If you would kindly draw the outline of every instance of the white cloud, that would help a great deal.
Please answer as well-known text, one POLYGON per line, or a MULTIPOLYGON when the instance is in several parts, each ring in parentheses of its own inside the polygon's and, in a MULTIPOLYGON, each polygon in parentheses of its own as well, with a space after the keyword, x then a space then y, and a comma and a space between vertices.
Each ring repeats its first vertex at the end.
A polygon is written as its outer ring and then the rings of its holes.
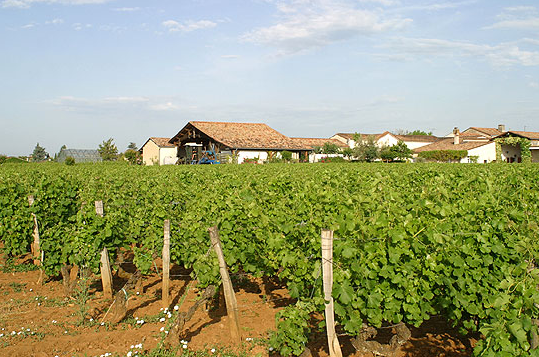
POLYGON ((400 4, 400 1, 396 0, 359 0, 359 2, 364 3, 377 3, 384 6, 391 6, 400 4))
POLYGON ((189 32, 197 30, 211 28, 216 27, 217 23, 207 20, 191 21, 186 21, 185 23, 181 23, 173 20, 168 20, 161 23, 169 32, 189 32))
POLYGON ((517 6, 504 8, 503 12, 497 16, 499 21, 489 26, 485 27, 485 29, 514 29, 535 30, 539 30, 539 11, 536 7, 530 6, 517 6))
POLYGON ((20 27, 23 29, 29 29, 34 27, 38 24, 33 22, 22 26, 20 27))
POLYGON ((535 81, 530 82, 528 85, 530 86, 528 87, 535 88, 539 88, 539 82, 535 81))
POLYGON ((180 109, 179 106, 178 106, 171 102, 167 102, 165 103, 159 103, 150 105, 149 108, 150 110, 159 111, 172 111, 180 109))
POLYGON ((487 29, 498 29, 502 28, 517 29, 526 29, 539 30, 539 17, 533 17, 533 18, 506 20, 500 21, 492 25, 484 28, 487 29))
POLYGON ((179 98, 169 97, 126 96, 122 96, 99 98, 84 98, 69 96, 63 96, 56 99, 46 102, 61 108, 67 111, 88 113, 103 112, 124 112, 129 110, 144 111, 173 111, 183 109, 188 111, 195 107, 185 105, 181 107, 179 98))
POLYGON ((3 0, 0 5, 4 8, 20 8, 24 9, 29 8, 34 4, 52 4, 75 5, 100 4, 109 2, 114 0, 3 0))
POLYGON ((94 26, 91 24, 74 23, 72 26, 73 26, 73 30, 74 29, 77 31, 79 31, 86 28, 90 28, 94 26))
POLYGON ((138 7, 124 7, 120 8, 114 8, 113 11, 124 12, 131 12, 138 11, 142 8, 138 7))
POLYGON ((479 0, 465 0, 467 1, 462 1, 440 2, 436 2, 427 4, 415 5, 405 6, 400 9, 402 11, 408 10, 427 11, 441 11, 443 10, 454 9, 475 3, 479 0))
POLYGON ((410 23, 411 19, 398 17, 386 18, 381 10, 375 11, 360 9, 353 3, 342 1, 320 0, 299 0, 288 3, 280 2, 276 4, 279 14, 280 20, 277 24, 267 27, 261 27, 242 36, 245 41, 277 47, 285 54, 290 54, 325 46, 335 42, 349 39, 359 35, 368 35, 384 31, 400 29, 410 23))
POLYGON ((400 54, 405 54, 411 56, 424 57, 428 56, 439 57, 474 57, 488 61, 497 66, 523 65, 524 66, 539 66, 539 52, 522 50, 515 43, 502 43, 494 46, 488 45, 457 41, 452 41, 440 39, 412 38, 396 38, 389 43, 382 46, 400 54))
POLYGON ((52 20, 46 22, 45 24, 50 25, 59 25, 63 23, 64 22, 63 19, 56 18, 52 20))
POLYGON ((222 57, 220 58, 227 59, 236 59, 240 57, 239 55, 223 55, 219 57, 222 57))

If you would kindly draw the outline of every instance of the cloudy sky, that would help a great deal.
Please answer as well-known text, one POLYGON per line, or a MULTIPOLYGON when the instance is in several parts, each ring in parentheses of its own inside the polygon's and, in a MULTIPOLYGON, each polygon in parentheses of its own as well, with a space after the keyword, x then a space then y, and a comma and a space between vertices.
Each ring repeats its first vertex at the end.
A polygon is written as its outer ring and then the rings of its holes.
POLYGON ((455 126, 464 129, 471 126, 495 127, 503 122, 510 129, 539 131, 539 4, 533 0, 238 0, 0 0, 0 154, 29 155, 38 141, 52 155, 64 144, 71 148, 95 148, 104 140, 112 136, 122 152, 131 140, 141 146, 149 136, 172 136, 191 120, 264 122, 288 136, 328 137, 337 132, 360 132, 373 133, 399 129, 424 129, 444 136, 455 126))

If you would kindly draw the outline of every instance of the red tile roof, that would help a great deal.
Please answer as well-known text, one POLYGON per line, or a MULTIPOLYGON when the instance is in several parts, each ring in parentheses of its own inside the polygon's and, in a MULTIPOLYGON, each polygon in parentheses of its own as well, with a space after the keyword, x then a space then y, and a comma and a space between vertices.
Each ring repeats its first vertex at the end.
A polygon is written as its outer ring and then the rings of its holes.
POLYGON ((355 135, 357 134, 362 136, 363 137, 374 137, 374 140, 377 140, 389 132, 386 131, 386 132, 379 134, 375 134, 355 133, 340 133, 334 134, 344 138, 353 140, 355 135))
POLYGON ((508 131, 507 133, 515 134, 516 135, 532 140, 539 140, 539 132, 518 131, 508 131))
POLYGON ((157 146, 162 147, 174 147, 174 145, 169 143, 170 138, 156 137, 150 137, 150 141, 151 139, 157 146))
MULTIPOLYGON (((463 135, 468 135, 468 133, 466 133, 466 131, 472 129, 480 132, 486 134, 491 137, 497 136, 503 133, 504 132, 502 132, 496 128, 486 128, 474 127, 470 127, 460 134, 463 135)), ((470 135, 474 135, 476 134, 472 134, 470 135)))
POLYGON ((273 129, 267 125, 262 123, 244 123, 222 122, 190 121, 177 135, 170 140, 171 142, 175 139, 179 137, 183 130, 191 126, 195 128, 207 136, 229 148, 236 149, 252 149, 295 150, 310 150, 308 148, 273 129))
POLYGON ((476 141, 472 142, 468 141, 455 145, 454 142, 454 138, 443 138, 431 144, 423 146, 419 148, 414 149, 413 152, 416 153, 427 151, 444 150, 469 150, 492 143, 491 141, 486 141, 478 142, 476 141))
POLYGON ((344 143, 343 142, 336 139, 314 138, 291 138, 292 140, 301 145, 310 149, 314 149, 316 147, 323 147, 325 143, 331 143, 336 145, 341 148, 346 148, 349 146, 344 143))
POLYGON ((439 140, 440 138, 430 135, 394 135, 397 139, 402 141, 409 142, 434 142, 439 140))

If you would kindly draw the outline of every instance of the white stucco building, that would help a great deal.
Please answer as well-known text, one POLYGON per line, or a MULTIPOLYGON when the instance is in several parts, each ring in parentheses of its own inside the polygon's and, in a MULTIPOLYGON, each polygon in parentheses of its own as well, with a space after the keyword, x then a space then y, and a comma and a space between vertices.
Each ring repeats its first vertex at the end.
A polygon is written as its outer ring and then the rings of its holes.
POLYGON ((176 147, 169 143, 170 138, 156 137, 150 137, 142 147, 138 150, 142 152, 143 162, 146 165, 162 165, 175 164, 177 160, 176 153, 176 147))

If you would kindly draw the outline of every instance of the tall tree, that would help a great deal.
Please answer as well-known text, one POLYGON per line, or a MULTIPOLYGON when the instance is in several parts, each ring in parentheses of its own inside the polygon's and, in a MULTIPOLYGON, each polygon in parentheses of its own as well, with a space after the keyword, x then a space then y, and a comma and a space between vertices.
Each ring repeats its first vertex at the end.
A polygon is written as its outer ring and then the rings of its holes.
POLYGON ((138 149, 136 143, 132 142, 130 142, 127 148, 129 149, 127 150, 132 150, 137 151, 138 149))
POLYGON ((354 136, 355 145, 354 149, 354 156, 358 158, 360 161, 364 161, 371 162, 375 160, 380 157, 380 150, 376 144, 375 139, 373 135, 364 136, 356 133, 354 136))
POLYGON ((400 135, 425 135, 425 136, 429 135, 433 135, 432 131, 427 132, 419 129, 416 129, 412 131, 401 129, 397 129, 395 132, 395 134, 400 135))
POLYGON ((394 154, 394 158, 404 161, 405 160, 412 157, 412 150, 408 148, 408 147, 403 141, 399 140, 397 144, 392 146, 391 150, 394 154))
POLYGON ((118 150, 116 146, 113 141, 113 138, 109 138, 108 140, 104 141, 99 145, 98 150, 99 153, 103 161, 113 161, 117 159, 118 155, 118 150))
POLYGON ((49 155, 45 150, 44 148, 39 145, 39 143, 37 143, 32 154, 32 161, 34 162, 38 162, 45 161, 49 156, 49 155))

